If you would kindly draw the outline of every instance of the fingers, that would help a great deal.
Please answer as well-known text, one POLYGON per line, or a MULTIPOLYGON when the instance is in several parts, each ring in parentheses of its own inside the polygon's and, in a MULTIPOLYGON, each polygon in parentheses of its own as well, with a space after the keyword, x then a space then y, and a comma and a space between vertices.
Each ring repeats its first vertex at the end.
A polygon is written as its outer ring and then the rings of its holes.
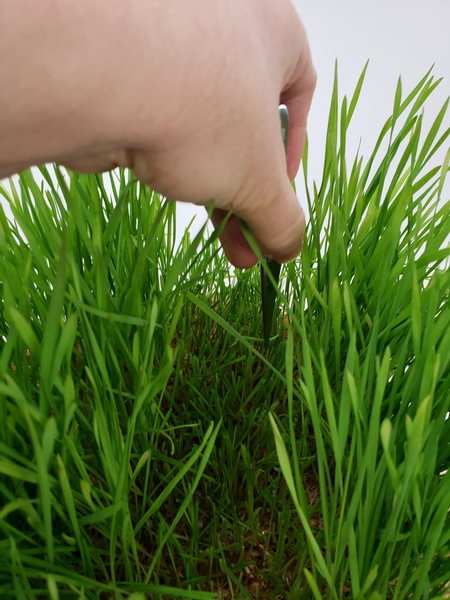
POLYGON ((112 170, 118 166, 115 162, 111 161, 107 156, 101 155, 95 155, 86 157, 70 159, 61 161, 60 164, 66 168, 80 173, 89 174, 93 174, 106 172, 112 170))
MULTIPOLYGON (((259 187, 256 183, 254 190, 244 203, 235 200, 237 207, 236 213, 246 221, 264 255, 280 262, 287 262, 297 256, 301 249, 305 225, 304 213, 289 182, 293 181, 298 171, 304 148, 306 137, 307 119, 315 89, 317 76, 312 63, 310 51, 303 26, 299 20, 297 34, 292 44, 293 48, 301 37, 302 41, 295 66, 286 81, 280 95, 280 103, 286 104, 289 112, 290 122, 285 170, 288 176, 281 174, 275 165, 280 165, 279 157, 278 130, 274 135, 274 130, 267 128, 267 143, 271 146, 272 158, 266 156, 266 165, 261 167, 259 171, 264 182, 263 189, 256 191, 259 187), (266 197, 262 203, 258 194, 266 197), (247 206, 254 209, 247 210, 247 206)), ((242 268, 253 266, 257 260, 240 228, 238 219, 230 219, 227 223, 221 237, 226 256, 233 265, 242 268)), ((215 224, 221 220, 219 211, 211 217, 215 224)), ((259 127, 264 130, 265 124, 260 122, 259 127)))
MULTIPOLYGON (((243 202, 238 200, 234 203, 241 207, 236 210, 237 214, 246 221, 264 255, 280 262, 288 262, 300 253, 304 234, 305 220, 303 211, 289 181, 294 179, 299 167, 305 144, 307 119, 316 83, 316 76, 307 47, 305 56, 300 58, 288 83, 280 98, 281 102, 287 105, 290 118, 287 155, 287 176, 277 172, 275 165, 280 164, 277 154, 279 147, 276 139, 270 140, 273 156, 267 160, 266 167, 258 170, 266 180, 262 190, 253 193, 243 202), (265 197, 265 201, 261 203, 258 193, 265 197)), ((220 238, 227 258, 237 268, 249 268, 256 263, 257 259, 241 230, 238 219, 230 218, 220 238)), ((226 215, 226 211, 215 211, 211 219, 216 227, 226 215)))
MULTIPOLYGON (((305 220, 303 211, 286 175, 284 173, 277 185, 266 180, 264 186, 255 185, 252 196, 247 198, 243 209, 230 216, 220 237, 226 257, 237 268, 245 269, 254 266, 258 260, 242 232, 238 215, 243 218, 251 231, 263 255, 282 263, 290 261, 300 253, 305 229, 305 220), (258 210, 250 210, 255 205, 259 206, 258 210), (271 189, 271 184, 273 192, 266 191, 271 189), (246 210, 246 206, 251 208, 246 210)), ((228 216, 227 210, 215 209, 211 218, 215 228, 228 216)))
POLYGON ((287 154, 286 160, 287 164, 287 171, 290 181, 294 180, 298 172, 301 160, 303 155, 307 132, 307 118, 312 96, 308 99, 303 97, 288 101, 283 101, 289 110, 290 120, 287 154))
POLYGON ((133 153, 130 149, 125 149, 87 155, 75 156, 67 159, 63 159, 59 162, 65 167, 81 173, 92 174, 110 171, 119 166, 125 168, 133 168, 133 153))
POLYGON ((293 181, 298 171, 305 144, 306 134, 307 119, 316 86, 317 76, 311 60, 310 50, 308 44, 304 44, 296 66, 280 95, 280 102, 286 105, 288 109, 290 118, 289 137, 287 159, 287 169, 290 180, 293 181))
MULTIPOLYGON (((247 215, 245 221, 255 238, 264 256, 276 260, 282 264, 295 258, 300 253, 304 236, 305 222, 304 213, 286 175, 285 180, 268 195, 264 206, 257 211, 253 211, 247 215)), ((232 253, 225 246, 224 249, 227 255, 232 253)), ((229 259, 233 263, 234 255, 229 259)))
MULTIPOLYGON (((242 231, 239 220, 234 214, 231 214, 228 219, 220 238, 224 252, 227 258, 232 265, 240 269, 245 269, 253 267, 258 261, 258 260, 246 239, 242 231)), ((228 215, 227 211, 220 209, 214 209, 211 218, 213 225, 217 228, 228 215)))
MULTIPOLYGON (((225 254, 234 266, 247 269, 258 261, 240 229, 239 218, 245 221, 264 255, 282 262, 291 260, 300 253, 305 225, 304 214, 290 184, 298 170, 305 143, 307 118, 316 82, 316 78, 304 29, 285 1, 284 11, 267 0, 265 4, 256 1, 248 4, 258 15, 261 6, 265 7, 258 20, 252 19, 242 32, 237 28, 234 11, 227 26, 227 10, 219 22, 221 35, 209 39, 210 52, 207 57, 214 68, 203 69, 206 58, 202 59, 202 68, 191 69, 189 79, 185 79, 186 68, 165 83, 165 102, 155 103, 155 113, 144 103, 141 110, 128 111, 137 120, 124 146, 86 157, 70 157, 64 164, 79 171, 94 172, 110 170, 118 165, 132 168, 137 178, 165 196, 206 206, 213 197, 216 209, 211 216, 216 227, 229 212, 233 213, 227 222, 221 237, 225 254), (277 107, 279 102, 286 104, 290 115, 289 141, 286 157, 281 138, 277 107), (148 123, 158 125, 156 134, 149 138, 148 123), (187 92, 181 97, 179 89, 187 92)), ((189 41, 190 61, 199 55, 195 37, 189 41)), ((247 13, 237 1, 234 6, 242 19, 247 13)))

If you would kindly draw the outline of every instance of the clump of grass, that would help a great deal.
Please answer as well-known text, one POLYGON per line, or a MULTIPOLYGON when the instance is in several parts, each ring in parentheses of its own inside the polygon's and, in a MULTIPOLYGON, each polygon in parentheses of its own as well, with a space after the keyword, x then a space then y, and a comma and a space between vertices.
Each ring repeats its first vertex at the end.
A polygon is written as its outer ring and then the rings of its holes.
POLYGON ((42 183, 26 171, 11 192, 2 191, 14 214, 13 223, 0 210, 0 597, 35 599, 252 598, 391 599, 440 597, 450 579, 450 476, 448 472, 450 449, 450 328, 448 246, 450 204, 441 197, 450 158, 433 167, 434 154, 448 143, 449 128, 442 133, 446 104, 427 133, 422 131, 422 107, 437 84, 429 73, 405 99, 399 82, 392 112, 369 159, 346 157, 346 136, 363 82, 364 72, 352 97, 339 105, 336 79, 331 105, 323 176, 320 186, 306 184, 310 216, 302 257, 282 269, 277 336, 266 353, 262 337, 258 270, 232 273, 217 247, 217 233, 204 242, 202 230, 192 241, 187 231, 176 248, 175 208, 122 172, 109 178, 72 174, 55 177, 42 167, 42 183))

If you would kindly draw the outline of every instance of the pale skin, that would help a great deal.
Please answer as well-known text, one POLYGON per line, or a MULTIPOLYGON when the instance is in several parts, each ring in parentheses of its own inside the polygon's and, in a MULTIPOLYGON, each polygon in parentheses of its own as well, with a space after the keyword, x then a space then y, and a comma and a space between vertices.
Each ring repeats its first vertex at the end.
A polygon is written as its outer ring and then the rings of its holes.
POLYGON ((305 223, 303 212, 290 184, 298 169, 304 147, 307 117, 316 81, 305 31, 289 0, 62 0, 0 0, 0 177, 5 177, 33 165, 54 162, 82 172, 104 172, 116 166, 130 167, 141 181, 170 198, 206 206, 214 199, 213 221, 216 226, 231 210, 232 214, 220 238, 230 263, 240 268, 250 268, 257 260, 241 232, 238 217, 247 223, 264 255, 285 263, 300 253, 305 223), (281 143, 278 104, 287 104, 291 119, 287 160, 281 143))

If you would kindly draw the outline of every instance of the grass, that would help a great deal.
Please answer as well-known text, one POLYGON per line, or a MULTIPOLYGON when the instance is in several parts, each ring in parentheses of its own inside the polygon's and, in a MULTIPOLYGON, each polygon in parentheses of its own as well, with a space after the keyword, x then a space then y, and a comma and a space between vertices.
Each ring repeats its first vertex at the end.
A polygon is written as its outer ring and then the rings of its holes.
POLYGON ((437 83, 429 72, 407 96, 398 84, 392 112, 369 159, 346 157, 346 137, 364 79, 364 71, 352 97, 338 101, 337 77, 332 97, 322 179, 319 185, 309 183, 306 152, 303 166, 310 217, 302 256, 282 269, 277 333, 266 352, 263 343, 258 269, 232 273, 217 246, 217 234, 204 241, 203 230, 191 241, 188 230, 176 247, 175 205, 161 199, 124 172, 107 177, 58 174, 57 181, 46 168, 41 168, 42 184, 27 170, 5 196, 15 217, 11 223, 0 210, 0 598, 36 599, 252 598, 394 600, 445 597, 450 576, 450 340, 449 203, 442 195, 450 154, 436 166, 436 151, 447 148, 450 129, 445 129, 445 105, 428 130, 423 132, 423 108, 437 83))

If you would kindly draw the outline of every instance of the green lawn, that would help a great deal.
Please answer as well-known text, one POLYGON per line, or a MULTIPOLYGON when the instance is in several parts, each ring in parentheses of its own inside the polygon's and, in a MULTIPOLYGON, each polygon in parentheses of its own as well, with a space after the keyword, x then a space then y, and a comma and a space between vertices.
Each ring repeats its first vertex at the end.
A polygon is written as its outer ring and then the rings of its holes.
POLYGON ((232 272, 218 249, 217 234, 206 240, 202 231, 191 241, 188 231, 176 247, 175 207, 136 182, 128 172, 111 175, 112 193, 105 191, 106 177, 71 174, 55 178, 43 167, 44 184, 25 171, 11 193, 3 190, 15 217, 10 223, 0 209, 0 599, 188 599, 264 598, 341 600, 426 599, 444 597, 450 577, 450 276, 449 269, 450 201, 441 195, 450 160, 446 104, 427 132, 422 129, 422 110, 437 83, 429 73, 411 93, 403 94, 399 82, 391 114, 370 157, 346 156, 346 136, 363 81, 363 74, 352 97, 339 101, 336 82, 331 104, 322 181, 312 185, 307 176, 307 150, 303 165, 307 183, 298 195, 307 198, 310 215, 302 256, 282 269, 275 334, 267 351, 263 345, 259 269, 232 272), (445 160, 436 162, 436 153, 444 150, 445 160))

